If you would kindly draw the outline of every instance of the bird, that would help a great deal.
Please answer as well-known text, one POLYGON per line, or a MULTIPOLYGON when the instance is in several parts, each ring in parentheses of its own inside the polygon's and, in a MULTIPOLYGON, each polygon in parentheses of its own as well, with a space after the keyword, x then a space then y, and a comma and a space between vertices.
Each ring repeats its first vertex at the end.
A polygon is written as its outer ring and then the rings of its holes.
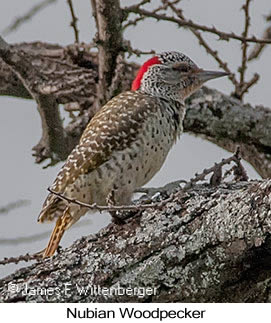
MULTIPOLYGON (((156 55, 147 60, 140 68, 132 84, 131 90, 123 92, 109 100, 91 119, 83 132, 79 142, 71 152, 52 185, 51 190, 69 198, 90 204, 103 205, 108 205, 108 197, 114 192, 114 205, 126 205, 130 203, 135 190, 145 185, 160 170, 170 150, 183 131, 183 122, 185 115, 185 105, 184 100, 197 90, 208 80, 228 75, 228 73, 217 71, 210 71, 201 69, 185 54, 174 51, 167 51, 156 55)), ((89 210, 85 207, 70 203, 51 192, 45 200, 38 218, 38 222, 56 221, 55 227, 52 233, 48 244, 43 253, 43 258, 53 256, 65 231, 81 218, 89 210)))

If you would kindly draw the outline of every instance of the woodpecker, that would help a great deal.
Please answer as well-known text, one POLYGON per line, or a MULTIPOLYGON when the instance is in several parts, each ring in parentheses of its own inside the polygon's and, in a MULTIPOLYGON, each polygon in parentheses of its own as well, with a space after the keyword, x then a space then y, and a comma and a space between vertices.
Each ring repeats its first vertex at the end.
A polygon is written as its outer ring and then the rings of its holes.
MULTIPOLYGON (((124 92, 113 98, 101 108, 89 122, 81 137, 79 144, 72 151, 56 178, 51 188, 55 192, 61 193, 69 198, 78 200, 89 204, 106 205, 108 196, 114 192, 114 201, 116 205, 126 205, 130 203, 134 191, 147 183, 161 168, 172 146, 183 131, 183 121, 185 114, 184 100, 209 80, 227 75, 227 73, 214 71, 207 71, 200 68, 187 56, 178 52, 164 52, 151 58, 143 64, 133 82, 131 91, 124 92)), ((42 257, 53 256, 65 231, 87 212, 87 208, 67 202, 54 194, 50 193, 44 203, 38 219, 39 222, 56 220, 56 224, 42 257)))

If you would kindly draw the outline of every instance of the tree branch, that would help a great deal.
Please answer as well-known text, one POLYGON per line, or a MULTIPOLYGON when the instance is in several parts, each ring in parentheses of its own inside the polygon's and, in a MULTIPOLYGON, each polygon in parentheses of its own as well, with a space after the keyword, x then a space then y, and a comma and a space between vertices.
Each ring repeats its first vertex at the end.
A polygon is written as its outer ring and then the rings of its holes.
POLYGON ((150 11, 140 8, 136 5, 128 7, 122 9, 127 13, 131 12, 143 16, 153 18, 157 20, 167 21, 175 23, 181 27, 187 27, 193 29, 210 33, 217 35, 222 40, 228 41, 229 39, 233 39, 238 40, 242 42, 249 42, 261 44, 271 44, 271 40, 267 39, 259 39, 254 36, 250 37, 243 37, 233 33, 228 33, 218 30, 214 27, 210 27, 195 23, 191 20, 185 20, 176 18, 173 16, 169 16, 165 14, 158 14, 160 13, 150 11))
MULTIPOLYGON (((266 46, 266 44, 255 44, 251 52, 248 57, 248 61, 255 59, 259 57, 263 50, 266 46)), ((267 39, 271 40, 271 26, 268 26, 265 30, 262 37, 263 39, 267 39)), ((266 16, 266 20, 269 25, 271 20, 271 18, 270 20, 271 15, 267 17, 266 16)))
POLYGON ((22 269, 0 281, 0 302, 28 302, 32 301, 47 302, 206 302, 265 302, 269 300, 271 287, 270 266, 271 223, 269 214, 271 201, 271 180, 222 184, 216 188, 199 185, 164 206, 159 210, 146 210, 129 219, 123 226, 111 224, 94 236, 84 237, 77 241, 70 247, 51 258, 22 269), (103 288, 132 288, 147 287, 155 289, 155 294, 147 295, 119 295, 115 293, 110 296, 90 292, 96 286, 103 288), (31 291, 50 288, 57 292, 35 294, 31 291), (17 284, 18 289, 8 289, 9 284, 17 284), (88 288, 85 293, 78 292, 83 288, 88 288), (26 287, 29 292, 25 293, 26 287))
MULTIPOLYGON (((78 138, 68 136, 63 128, 62 122, 58 108, 58 103, 66 103, 80 100, 78 93, 84 94, 85 98, 83 104, 88 105, 89 100, 86 99, 88 93, 93 94, 93 89, 96 85, 95 80, 96 72, 94 68, 94 76, 91 68, 87 69, 79 67, 74 64, 57 60, 49 50, 45 50, 44 57, 39 50, 34 51, 31 47, 26 50, 23 48, 7 45, 3 39, 0 48, 0 56, 3 60, 16 75, 32 98, 36 100, 41 118, 43 131, 41 140, 34 148, 34 156, 36 156, 36 162, 40 163, 47 158, 51 158, 51 164, 65 159, 75 144, 78 138), (88 91, 84 87, 84 83, 88 83, 88 91), (82 69, 84 70, 84 75, 80 74, 82 69)), ((18 81, 15 85, 18 86, 18 81)), ((60 57, 62 55, 57 53, 60 57)))
MULTIPOLYGON (((259 77, 259 74, 256 80, 255 76, 249 83, 249 87, 245 79, 245 72, 246 74, 248 60, 247 55, 248 48, 248 44, 246 41, 242 43, 242 60, 241 65, 238 69, 238 70, 240 74, 240 80, 238 86, 236 86, 234 95, 238 98, 241 99, 248 89, 258 81, 259 77)), ((244 30, 242 34, 243 38, 247 38, 250 24, 250 19, 249 7, 251 3, 251 0, 246 0, 245 4, 242 7, 243 12, 244 10, 245 17, 244 30)))
MULTIPOLYGON (((98 56, 99 72, 99 80, 97 90, 97 100, 95 104, 97 109, 104 104, 110 99, 107 92, 110 88, 115 72, 119 55, 123 54, 122 22, 122 9, 121 11, 119 0, 109 0, 107 1, 91 0, 93 15, 95 19, 98 32, 96 38, 96 42, 99 52, 98 56)), ((118 88, 116 93, 120 91, 120 88, 118 88)), ((119 80, 119 86, 122 82, 119 80)), ((119 79, 121 79, 120 75, 119 79)))
POLYGON ((16 18, 13 23, 12 23, 3 30, 3 35, 7 35, 16 30, 24 23, 29 21, 29 20, 33 18, 33 16, 49 5, 54 3, 58 0, 44 0, 39 3, 35 5, 26 13, 23 16, 19 17, 16 18))
MULTIPOLYGON (((239 70, 240 76, 240 87, 242 87, 244 85, 245 81, 245 74, 247 67, 247 52, 248 46, 247 42, 243 42, 242 47, 242 64, 239 70)), ((249 8, 251 1, 252 0, 246 0, 245 6, 244 4, 242 8, 244 10, 245 16, 245 21, 244 30, 242 34, 243 38, 247 38, 250 24, 250 19, 249 8)))
POLYGON ((187 101, 188 108, 184 122, 184 130, 197 135, 214 143, 223 148, 233 152, 236 150, 236 146, 240 146, 242 158, 249 162, 263 178, 268 178, 271 174, 270 153, 271 155, 271 127, 270 129, 271 116, 270 109, 259 106, 254 108, 248 104, 244 105, 238 100, 224 95, 217 91, 204 87, 187 101))
POLYGON ((72 18, 72 20, 70 24, 74 31, 75 38, 75 42, 78 43, 79 43, 79 32, 77 27, 77 23, 78 19, 75 15, 74 9, 73 7, 72 0, 67 0, 68 6, 69 6, 72 18))
POLYGON ((17 208, 19 208, 23 206, 29 205, 30 203, 30 201, 28 200, 17 200, 19 201, 12 202, 4 206, 0 206, 0 215, 2 214, 6 214, 13 210, 17 208))

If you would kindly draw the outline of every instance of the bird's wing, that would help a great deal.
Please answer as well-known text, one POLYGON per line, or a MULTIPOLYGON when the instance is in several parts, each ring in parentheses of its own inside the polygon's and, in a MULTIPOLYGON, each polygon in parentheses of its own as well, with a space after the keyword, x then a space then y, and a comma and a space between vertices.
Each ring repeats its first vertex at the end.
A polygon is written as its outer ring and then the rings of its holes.
MULTIPOLYGON (((153 112, 154 108, 153 100, 155 99, 141 93, 128 91, 121 94, 111 100, 100 110, 96 114, 91 120, 83 133, 79 143, 72 151, 59 173, 51 188, 56 192, 63 193, 66 187, 75 181, 80 174, 88 173, 92 171, 108 160, 114 151, 121 150, 136 140, 137 135, 146 119, 146 116, 153 112), (144 106, 144 111, 141 107, 144 106)), ((65 207, 65 203, 55 195, 49 194, 45 201, 39 217, 39 221, 52 220, 62 214, 65 207), (48 212, 49 209, 55 212, 48 212)))

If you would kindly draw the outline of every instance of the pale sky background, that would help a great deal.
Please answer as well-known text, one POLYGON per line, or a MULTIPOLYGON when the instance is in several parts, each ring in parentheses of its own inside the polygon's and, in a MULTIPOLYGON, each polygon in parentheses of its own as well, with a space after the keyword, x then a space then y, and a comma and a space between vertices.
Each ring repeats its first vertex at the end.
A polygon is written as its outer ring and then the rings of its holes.
MULTIPOLYGON (((0 207, 21 199, 29 200, 30 204, 12 211, 7 214, 0 214, 0 258, 35 252, 41 250, 46 246, 53 224, 38 224, 36 220, 43 202, 47 194, 47 187, 51 185, 62 164, 44 170, 41 165, 35 164, 31 149, 39 141, 41 134, 40 118, 34 101, 18 99, 7 97, 0 97, 0 107, 1 111, 0 122, 0 207), (28 237, 47 232, 39 241, 27 241, 28 237), (27 238, 24 243, 17 244, 13 241, 19 237, 27 238)), ((191 32, 179 29, 173 24, 148 20, 126 31, 125 37, 131 40, 133 47, 145 50, 153 49, 159 52, 167 50, 174 50, 182 52, 189 56, 201 67, 214 70, 219 68, 213 58, 207 55, 205 49, 200 47, 191 32)), ((185 134, 174 147, 162 169, 147 186, 160 186, 177 179, 188 179, 198 172, 230 154, 212 144, 195 137, 185 134)), ((49 6, 29 22, 23 25, 15 32, 5 37, 9 43, 22 42, 41 41, 65 45, 74 42, 73 30, 69 26, 71 19, 66 0, 60 0, 55 4, 49 6)), ((215 25, 218 29, 232 32, 241 33, 243 28, 243 13, 240 9, 245 0, 182 0, 184 13, 195 21, 210 26, 215 25)), ((250 64, 249 75, 258 72, 261 76, 260 82, 255 86, 245 98, 245 102, 270 107, 271 61, 271 51, 268 47, 263 53, 259 61, 250 64)), ((61 242, 61 246, 68 246, 76 239, 88 234, 96 232, 108 223, 110 217, 105 214, 92 215, 88 214, 66 233, 61 242)), ((1 0, 0 5, 0 32, 16 18, 24 13, 38 1, 28 0, 1 0)), ((89 42, 96 32, 91 12, 90 0, 75 0, 74 5, 76 14, 79 19, 80 41, 89 42)), ((204 35, 228 63, 231 69, 235 70, 240 62, 240 43, 236 41, 226 42, 218 42, 213 35, 204 35)), ((258 0, 252 2, 251 9, 252 14, 251 29, 254 34, 261 36, 265 26, 264 15, 270 14, 270 0, 258 0)), ((227 77, 209 82, 207 85, 228 94, 233 90, 227 77)), ((17 265, 0 266, 0 277, 28 264, 22 263, 17 265)), ((248 164, 244 164, 251 178, 256 178, 257 174, 248 164)), ((132 57, 131 60, 141 63, 149 57, 132 57)), ((124 0, 122 4, 130 4, 135 1, 124 0)))

